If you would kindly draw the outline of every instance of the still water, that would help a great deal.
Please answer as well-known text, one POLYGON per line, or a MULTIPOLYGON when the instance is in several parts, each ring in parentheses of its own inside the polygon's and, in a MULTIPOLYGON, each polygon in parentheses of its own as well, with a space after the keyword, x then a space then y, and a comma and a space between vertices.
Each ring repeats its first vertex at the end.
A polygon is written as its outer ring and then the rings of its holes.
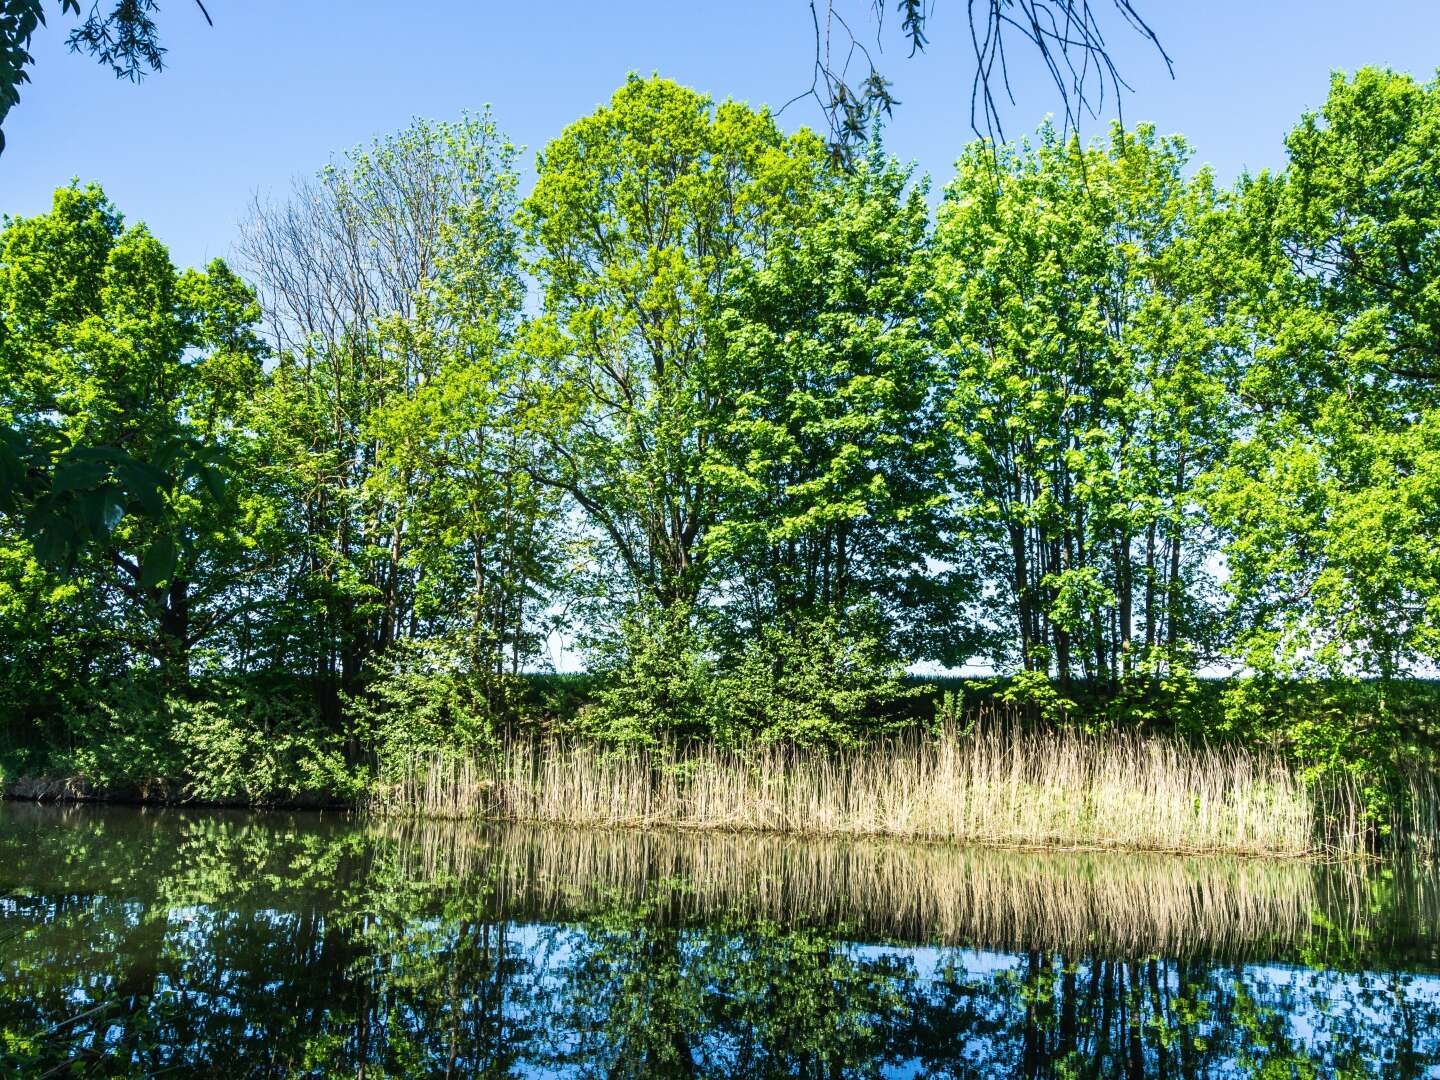
POLYGON ((1440 877, 1430 868, 1059 854, 1036 855, 887 844, 512 827, 359 823, 341 816, 42 807, 0 804, 0 1073, 61 1076, 1087 1077, 1440 1077, 1440 877))

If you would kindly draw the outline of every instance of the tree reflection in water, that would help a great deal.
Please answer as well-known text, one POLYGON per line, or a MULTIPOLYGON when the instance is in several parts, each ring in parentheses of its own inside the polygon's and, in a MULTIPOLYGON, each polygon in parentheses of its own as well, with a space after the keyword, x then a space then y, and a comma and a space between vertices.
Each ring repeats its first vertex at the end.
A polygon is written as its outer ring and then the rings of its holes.
POLYGON ((1059 854, 1031 855, 878 844, 821 844, 773 838, 448 826, 365 825, 332 817, 14 807, 0 811, 0 1065, 23 1075, 307 1075, 664 1076, 1422 1077, 1440 1068, 1440 883, 1432 869, 1059 854))

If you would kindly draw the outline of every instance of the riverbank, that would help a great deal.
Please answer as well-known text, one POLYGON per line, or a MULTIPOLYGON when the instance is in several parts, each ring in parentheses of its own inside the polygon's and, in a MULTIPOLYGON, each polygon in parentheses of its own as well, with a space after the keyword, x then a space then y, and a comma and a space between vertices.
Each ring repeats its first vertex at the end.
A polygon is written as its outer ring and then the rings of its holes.
POLYGON ((11 778, 0 775, 0 800, 33 803, 76 804, 98 804, 123 806, 184 807, 231 810, 322 810, 352 812, 360 808, 357 799, 326 792, 301 793, 262 798, 232 797, 211 798, 190 796, 180 782, 164 783, 144 788, 98 785, 79 777, 23 776, 11 778))
POLYGON ((1278 753, 1190 743, 1171 736, 992 723, 972 729, 880 739, 842 750, 757 742, 737 747, 701 741, 629 749, 535 734, 502 738, 470 749, 387 754, 360 766, 328 766, 325 775, 339 782, 278 788, 262 784, 225 790, 162 777, 138 782, 38 774, 0 777, 5 798, 33 801, 360 810, 377 818, 522 821, 581 827, 661 828, 848 838, 890 838, 999 848, 1218 854, 1282 858, 1362 858, 1384 848, 1432 856, 1440 851, 1440 776, 1423 767, 1385 778, 1384 798, 1378 798, 1379 777, 1331 769, 1317 777, 1278 753))
POLYGON ((619 753, 583 743, 514 740, 484 754, 436 754, 411 760, 398 776, 376 786, 364 805, 377 816, 445 819, 488 818, 585 826, 664 827, 839 837, 882 837, 1013 848, 1048 848, 1294 857, 1363 857, 1381 840, 1433 852, 1440 837, 1440 785, 1432 772, 1416 772, 1396 792, 1390 821, 1367 816, 1360 784, 1342 776, 1314 784, 1279 756, 1230 748, 1194 747, 1174 739, 1130 734, 1089 735, 1071 730, 1028 731, 1014 726, 979 731, 880 741, 857 750, 817 751, 763 744, 742 751, 706 744, 619 753))

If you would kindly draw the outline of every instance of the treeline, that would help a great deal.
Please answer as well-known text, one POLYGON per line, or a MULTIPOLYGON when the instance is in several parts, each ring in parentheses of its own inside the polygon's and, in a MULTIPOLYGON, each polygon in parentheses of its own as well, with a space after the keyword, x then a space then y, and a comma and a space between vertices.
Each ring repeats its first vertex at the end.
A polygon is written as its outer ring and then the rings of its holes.
POLYGON ((1440 85, 1372 69, 1333 79, 1325 105, 1289 133, 1286 166, 1220 187, 1183 140, 1141 125, 1089 146, 1046 127, 1017 145, 971 144, 933 210, 926 184, 875 142, 846 169, 811 132, 786 135, 768 112, 638 76, 543 149, 530 193, 521 194, 517 151, 486 114, 412 127, 344 156, 281 199, 252 206, 235 262, 180 272, 145 226, 127 224, 98 186, 60 188, 48 215, 6 219, 0 237, 0 420, 30 444, 72 453, 53 486, 101 493, 69 504, 74 526, 98 537, 62 569, 17 516, 0 525, 0 683, 11 772, 62 772, 98 783, 183 784, 190 795, 348 789, 373 764, 421 750, 482 745, 500 730, 538 724, 618 743, 711 738, 850 745, 936 712, 904 668, 986 661, 1007 678, 989 692, 1045 720, 1136 726, 1281 746, 1316 768, 1385 766, 1434 749, 1434 719, 1397 706, 1440 650, 1440 85), (560 707, 533 678, 558 632, 576 640, 594 687, 578 707, 560 707), (1197 675, 1235 672, 1217 702, 1197 675))

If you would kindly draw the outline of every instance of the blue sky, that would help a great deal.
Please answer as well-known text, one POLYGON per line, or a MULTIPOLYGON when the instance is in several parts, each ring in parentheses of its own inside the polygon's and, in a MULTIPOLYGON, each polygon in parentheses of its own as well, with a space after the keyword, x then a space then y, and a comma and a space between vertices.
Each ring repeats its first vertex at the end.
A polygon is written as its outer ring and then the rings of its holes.
MULTIPOLYGON (((72 177, 100 181, 130 220, 146 220, 183 266, 227 254, 251 193, 280 190, 296 174, 315 170, 337 151, 403 125, 415 115, 444 119, 489 102, 502 128, 532 156, 565 125, 606 99, 628 70, 656 71, 716 95, 778 105, 808 85, 813 40, 806 0, 736 0, 732 2, 532 0, 527 4, 442 0, 413 5, 363 0, 206 0, 216 26, 208 28, 190 0, 164 0, 160 23, 169 52, 167 70, 137 86, 119 83, 92 61, 67 54, 58 6, 33 44, 38 64, 6 126, 9 148, 0 162, 0 211, 27 215, 47 208, 52 190, 72 177)), ((1323 101, 1329 70, 1384 63, 1429 79, 1440 64, 1440 4, 1403 0, 1212 0, 1204 5, 1137 0, 1176 62, 1173 82, 1154 52, 1112 20, 1116 56, 1135 91, 1125 98, 1126 118, 1185 133, 1222 179, 1282 161, 1281 137, 1302 110, 1323 101)), ((963 0, 935 0, 930 52, 911 61, 891 31, 884 63, 902 103, 887 133, 890 148, 943 183, 968 132, 968 41, 963 0)), ((1019 80, 1030 85, 1006 114, 1008 134, 1030 130, 1057 101, 1027 66, 1019 80)), ((782 117, 788 126, 819 122, 813 103, 801 102, 782 117)), ((848 0, 851 13, 862 19, 870 0, 848 0)))

